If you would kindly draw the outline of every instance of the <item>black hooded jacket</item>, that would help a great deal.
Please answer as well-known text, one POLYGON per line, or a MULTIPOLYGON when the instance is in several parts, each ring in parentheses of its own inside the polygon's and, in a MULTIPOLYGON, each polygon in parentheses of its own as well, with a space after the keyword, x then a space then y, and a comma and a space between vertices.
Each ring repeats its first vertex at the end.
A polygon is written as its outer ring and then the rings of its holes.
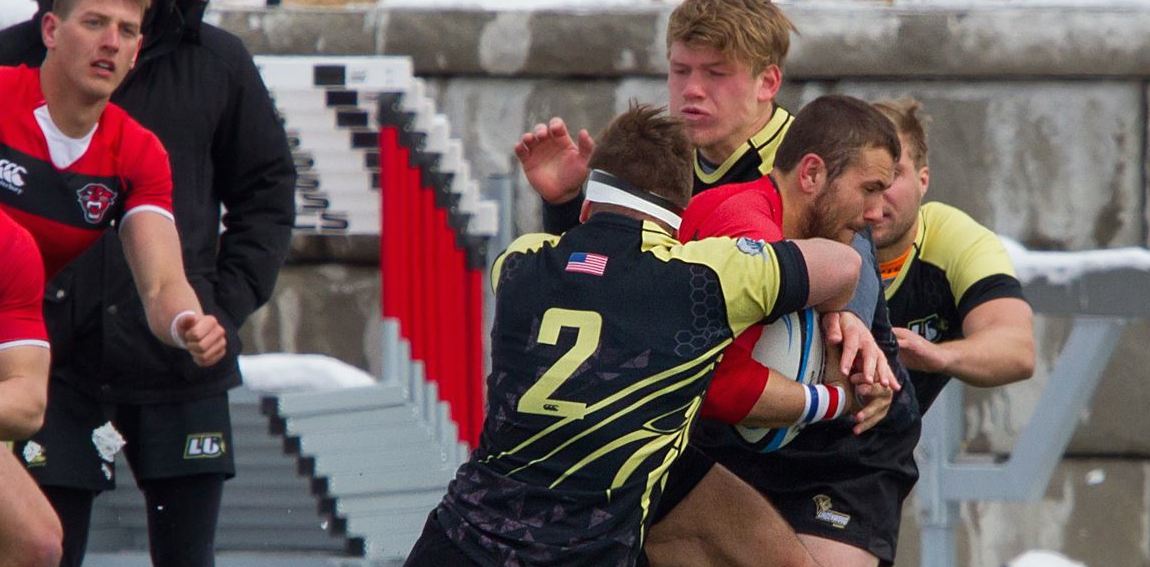
MULTIPOLYGON (((117 235, 110 232, 50 283, 46 293, 45 313, 53 349, 52 378, 62 380, 106 402, 135 403, 173 402, 219 394, 241 383, 236 357, 241 349, 237 329, 272 294, 277 274, 287 254, 294 218, 295 171, 283 128, 253 60, 237 37, 201 21, 207 3, 202 0, 157 0, 144 21, 145 40, 136 65, 111 99, 159 137, 169 153, 173 175, 173 204, 187 275, 205 311, 216 316, 228 332, 228 354, 219 364, 207 369, 197 367, 185 351, 165 346, 151 335, 117 235)), ((34 19, 0 31, 0 65, 40 65, 45 53, 38 29, 46 0, 41 0, 41 11, 34 19)))

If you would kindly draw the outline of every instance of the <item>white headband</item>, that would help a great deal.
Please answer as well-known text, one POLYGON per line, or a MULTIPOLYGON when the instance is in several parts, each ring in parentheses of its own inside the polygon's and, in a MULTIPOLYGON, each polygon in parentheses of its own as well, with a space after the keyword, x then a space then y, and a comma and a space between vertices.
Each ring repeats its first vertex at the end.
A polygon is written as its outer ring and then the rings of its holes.
POLYGON ((681 224, 680 208, 659 196, 636 190, 624 181, 599 170, 593 170, 586 184, 586 200, 598 203, 618 205, 641 212, 657 219, 678 230, 681 224))

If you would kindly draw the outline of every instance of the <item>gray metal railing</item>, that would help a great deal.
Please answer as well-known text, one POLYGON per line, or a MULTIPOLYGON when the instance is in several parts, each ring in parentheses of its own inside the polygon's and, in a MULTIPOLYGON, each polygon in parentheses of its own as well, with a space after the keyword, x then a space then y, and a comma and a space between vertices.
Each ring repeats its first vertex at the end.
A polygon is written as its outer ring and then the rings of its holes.
POLYGON ((952 380, 924 418, 922 437, 916 454, 921 476, 917 489, 920 517, 923 567, 954 567, 957 563, 955 533, 958 522, 958 507, 963 501, 980 500, 1024 501, 1041 499, 1078 423, 1077 417, 1088 405, 1129 318, 1150 318, 1150 270, 1143 269, 1145 262, 1136 267, 1115 266, 1063 278, 1037 277, 1025 285, 1025 291, 1037 313, 1073 317, 1073 326, 1055 364, 1033 414, 1005 462, 996 462, 990 455, 974 456, 962 453, 963 423, 962 384, 952 380))

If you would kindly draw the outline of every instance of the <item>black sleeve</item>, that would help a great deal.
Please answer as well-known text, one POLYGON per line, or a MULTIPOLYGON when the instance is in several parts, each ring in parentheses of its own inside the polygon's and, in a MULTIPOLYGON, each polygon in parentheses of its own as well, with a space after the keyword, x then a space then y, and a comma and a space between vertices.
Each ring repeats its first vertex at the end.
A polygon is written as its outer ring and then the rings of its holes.
POLYGON ((544 231, 551 234, 562 234, 579 224, 580 211, 585 198, 582 191, 577 197, 566 203, 558 205, 552 205, 543 201, 543 221, 544 231))
POLYGON ((0 31, 0 66, 16 66, 23 64, 33 67, 39 67, 43 61, 46 51, 41 41, 39 21, 42 14, 39 13, 30 20, 13 25, 0 31))
POLYGON ((781 277, 778 294, 774 308, 766 319, 766 323, 772 323, 784 314, 799 311, 805 307, 809 298, 809 277, 807 265, 801 251, 794 242, 784 240, 768 244, 772 247, 777 258, 781 277))
POLYGON ((296 174, 283 127, 251 56, 237 39, 227 35, 234 43, 227 52, 232 66, 227 109, 216 132, 212 155, 215 166, 213 184, 226 210, 222 220, 225 230, 221 237, 217 263, 219 281, 216 289, 218 305, 239 325, 271 296, 279 270, 288 253, 295 212, 294 192, 296 174))
POLYGON ((1020 282, 1016 278, 1006 274, 995 274, 986 277, 974 283, 963 295, 958 304, 959 319, 964 319, 974 308, 990 300, 1001 298, 1012 298, 1025 299, 1020 282))

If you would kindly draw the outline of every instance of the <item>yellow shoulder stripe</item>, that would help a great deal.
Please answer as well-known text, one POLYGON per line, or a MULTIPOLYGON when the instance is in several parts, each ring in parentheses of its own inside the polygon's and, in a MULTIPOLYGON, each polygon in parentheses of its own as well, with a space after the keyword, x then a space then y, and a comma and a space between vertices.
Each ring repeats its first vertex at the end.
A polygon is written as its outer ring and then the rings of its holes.
POLYGON ((644 239, 644 250, 664 261, 677 260, 703 266, 717 273, 732 332, 737 335, 753 324, 762 321, 764 315, 773 311, 780 290, 781 270, 773 248, 765 242, 741 238, 717 237, 694 241, 682 245, 662 246, 644 239))
POLYGON ((771 118, 765 126, 750 138, 746 144, 742 144, 717 168, 711 172, 707 172, 699 165, 698 154, 696 149, 694 164, 695 176, 705 183, 711 184, 716 182, 728 173, 731 168, 749 151, 753 149, 758 151, 760 156, 759 172, 765 176, 773 167, 774 159, 779 146, 794 118, 788 111, 780 106, 776 105, 771 118))
POLYGON ((511 254, 533 252, 541 249, 546 245, 553 245, 559 240, 560 236, 556 235, 541 233, 526 234, 516 239, 495 261, 492 266, 490 274, 490 281, 492 290, 496 292, 503 264, 506 258, 511 254))
POLYGON ((919 253, 921 260, 944 269, 956 302, 960 300, 965 292, 977 282, 989 276, 1000 274, 1014 276, 1015 272, 1010 258, 997 235, 958 209, 942 203, 932 202, 923 205, 920 209, 919 253))

